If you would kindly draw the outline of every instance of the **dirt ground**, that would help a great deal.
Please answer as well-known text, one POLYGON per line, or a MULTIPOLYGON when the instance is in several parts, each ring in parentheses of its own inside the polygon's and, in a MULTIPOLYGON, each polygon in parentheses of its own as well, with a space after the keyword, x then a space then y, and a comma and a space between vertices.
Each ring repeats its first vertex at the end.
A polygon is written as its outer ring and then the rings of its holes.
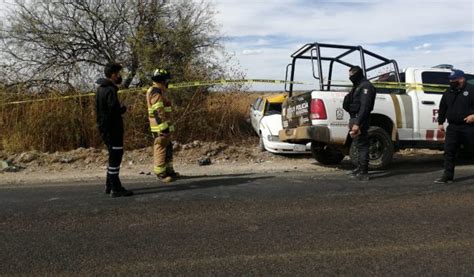
MULTIPOLYGON (((254 140, 250 140, 237 145, 229 145, 222 143, 206 143, 197 141, 185 145, 175 144, 175 167, 182 175, 191 176, 222 175, 228 174, 285 172, 286 171, 330 173, 350 169, 351 165, 347 157, 340 165, 333 167, 319 165, 310 155, 278 155, 259 151, 254 140), (200 166, 198 161, 207 158, 211 161, 211 165, 200 166)), ((46 153, 32 152, 27 152, 16 154, 11 154, 0 151, 0 161, 7 162, 10 168, 0 173, 0 185, 30 185, 44 183, 54 184, 61 182, 86 182, 104 179, 107 160, 107 152, 103 149, 87 149, 82 148, 67 152, 46 153)), ((122 167, 121 176, 123 180, 131 179, 135 180, 157 178, 151 173, 152 165, 152 148, 146 148, 132 151, 125 151, 122 167)), ((427 150, 405 150, 396 154, 395 159, 402 159, 411 160, 423 157, 424 160, 431 159, 442 161, 442 152, 427 150)))

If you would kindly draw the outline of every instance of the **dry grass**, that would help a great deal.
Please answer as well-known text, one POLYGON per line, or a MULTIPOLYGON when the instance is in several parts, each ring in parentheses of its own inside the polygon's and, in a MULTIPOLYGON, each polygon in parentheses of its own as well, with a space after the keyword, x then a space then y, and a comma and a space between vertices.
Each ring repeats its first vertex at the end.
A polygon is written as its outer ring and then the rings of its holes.
MULTIPOLYGON (((96 127, 94 97, 87 97, 65 100, 55 100, 10 106, 1 106, 2 103, 14 100, 20 100, 17 95, 0 94, 0 148, 12 152, 20 152, 30 150, 49 152, 70 150, 80 147, 101 147, 102 143, 96 127)), ((175 139, 180 142, 185 143, 195 140, 237 142, 253 135, 248 119, 249 104, 255 99, 255 95, 243 92, 206 94, 198 91, 175 91, 172 96, 175 107, 175 124, 176 128, 175 139)), ((122 102, 132 107, 124 117, 126 130, 125 141, 128 149, 134 149, 150 146, 152 139, 148 124, 144 93, 128 93, 120 96, 122 102)))

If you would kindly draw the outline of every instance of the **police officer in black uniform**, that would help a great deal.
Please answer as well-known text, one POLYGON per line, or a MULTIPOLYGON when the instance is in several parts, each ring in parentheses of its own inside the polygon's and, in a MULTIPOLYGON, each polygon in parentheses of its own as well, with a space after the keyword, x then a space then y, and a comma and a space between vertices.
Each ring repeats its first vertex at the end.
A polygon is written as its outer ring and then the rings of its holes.
POLYGON ((105 66, 104 71, 106 78, 101 78, 96 82, 99 86, 96 95, 96 111, 98 128, 103 140, 107 147, 109 156, 107 172, 105 193, 109 194, 113 197, 128 196, 133 195, 133 192, 126 190, 122 185, 119 176, 123 153, 124 129, 122 115, 126 112, 127 108, 119 103, 118 96, 118 85, 122 83, 122 78, 121 74, 122 66, 116 63, 110 63, 105 66))
POLYGON ((376 92, 375 88, 365 77, 362 70, 358 65, 350 68, 349 73, 349 77, 353 85, 352 90, 348 93, 344 99, 343 108, 349 113, 351 118, 349 124, 350 134, 358 150, 358 165, 351 173, 351 178, 356 178, 362 181, 369 181, 368 167, 369 161, 369 142, 368 138, 369 120, 370 114, 374 107, 376 92))
POLYGON ((461 144, 465 146, 465 151, 472 153, 474 144, 474 87, 467 83, 463 70, 453 70, 449 76, 450 86, 443 95, 440 104, 438 122, 438 131, 445 133, 444 173, 439 179, 435 180, 435 183, 447 184, 453 182, 455 165, 455 159, 457 151, 461 144), (449 124, 445 132, 444 125, 446 118, 449 124))

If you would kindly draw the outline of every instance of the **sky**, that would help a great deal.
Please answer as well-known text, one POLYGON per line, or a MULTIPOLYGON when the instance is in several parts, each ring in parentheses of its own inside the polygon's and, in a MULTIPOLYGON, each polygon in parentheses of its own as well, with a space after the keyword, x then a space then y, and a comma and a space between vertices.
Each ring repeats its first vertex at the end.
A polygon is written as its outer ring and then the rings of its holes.
MULTIPOLYGON (((474 1, 464 0, 427 1, 423 0, 360 1, 350 0, 341 1, 319 0, 308 1, 300 0, 276 0, 270 1, 250 0, 214 0, 217 13, 216 19, 221 29, 227 51, 231 53, 249 78, 284 79, 287 64, 291 61, 289 56, 303 45, 311 42, 360 45, 368 50, 397 61, 400 68, 427 66, 431 67, 440 64, 450 64, 467 72, 474 73, 474 1)), ((301 81, 309 81, 309 76, 303 75, 301 81)), ((269 86, 257 86, 256 89, 267 89, 269 86)))
MULTIPOLYGON (((467 72, 474 73, 474 0, 392 0, 388 1, 370 0, 346 0, 342 1, 320 0, 204 0, 213 2, 216 13, 215 19, 223 36, 226 50, 233 56, 233 60, 248 78, 261 79, 284 79, 287 64, 291 61, 289 56, 303 45, 311 42, 360 45, 368 50, 397 61, 400 68, 412 66, 434 66, 440 64, 450 64, 467 72)), ((310 67, 299 67, 301 81, 313 81, 310 67)), ((252 88, 267 90, 280 90, 282 86, 260 85, 252 88)), ((0 0, 0 17, 3 10, 11 0, 0 0)))

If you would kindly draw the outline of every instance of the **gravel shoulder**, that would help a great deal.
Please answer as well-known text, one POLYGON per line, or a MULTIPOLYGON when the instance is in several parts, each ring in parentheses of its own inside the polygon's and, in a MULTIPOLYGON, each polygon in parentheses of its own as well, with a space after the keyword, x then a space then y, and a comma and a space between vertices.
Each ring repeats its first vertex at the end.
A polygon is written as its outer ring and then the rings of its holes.
MULTIPOLYGON (((351 164, 347 157, 339 166, 329 167, 320 165, 309 155, 277 155, 266 152, 260 152, 252 140, 238 145, 228 145, 221 143, 205 143, 197 141, 189 144, 175 146, 175 168, 184 176, 206 176, 240 174, 251 174, 293 172, 302 172, 337 173, 351 169, 351 164), (197 161, 208 158, 212 164, 207 166, 200 166, 197 161)), ((87 149, 82 148, 67 152, 46 153, 30 152, 11 154, 0 152, 0 158, 19 169, 15 172, 0 172, 0 185, 17 186, 40 185, 44 186, 67 182, 80 183, 100 182, 104 179, 107 160, 107 151, 100 149, 87 149)), ((152 164, 152 148, 126 151, 122 165, 121 177, 125 183, 129 180, 152 180, 156 178, 151 172, 152 164)), ((423 167, 425 163, 439 164, 439 169, 442 170, 442 152, 426 150, 406 150, 395 155, 394 168, 410 164, 423 167)))

